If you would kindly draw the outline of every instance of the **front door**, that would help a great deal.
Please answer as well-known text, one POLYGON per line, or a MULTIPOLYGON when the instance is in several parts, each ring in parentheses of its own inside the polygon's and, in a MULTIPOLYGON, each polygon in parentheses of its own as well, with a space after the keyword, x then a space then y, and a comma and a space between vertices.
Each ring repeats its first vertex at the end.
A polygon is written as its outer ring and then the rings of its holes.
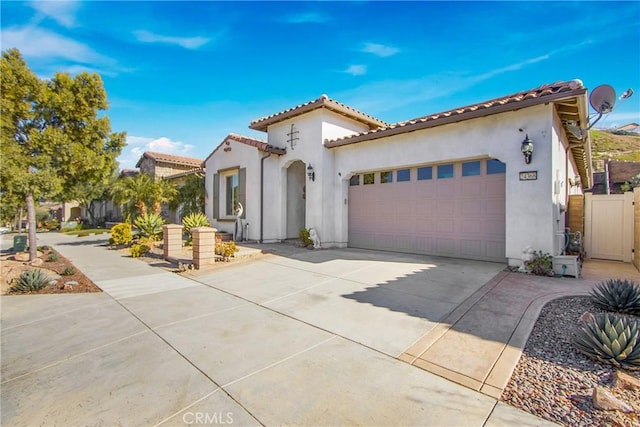
POLYGON ((287 215, 286 222, 287 238, 298 238, 300 229, 305 228, 306 202, 306 189, 305 164, 301 161, 296 161, 287 168, 287 215))

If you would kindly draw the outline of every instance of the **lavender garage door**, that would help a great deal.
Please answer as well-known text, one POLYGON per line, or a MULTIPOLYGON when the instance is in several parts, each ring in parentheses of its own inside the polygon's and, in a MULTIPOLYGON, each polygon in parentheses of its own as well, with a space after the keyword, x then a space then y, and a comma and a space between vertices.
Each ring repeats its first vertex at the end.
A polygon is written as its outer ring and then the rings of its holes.
POLYGON ((503 262, 505 261, 505 165, 497 160, 479 160, 473 161, 441 164, 356 174, 351 178, 349 190, 349 247, 427 254, 503 262))

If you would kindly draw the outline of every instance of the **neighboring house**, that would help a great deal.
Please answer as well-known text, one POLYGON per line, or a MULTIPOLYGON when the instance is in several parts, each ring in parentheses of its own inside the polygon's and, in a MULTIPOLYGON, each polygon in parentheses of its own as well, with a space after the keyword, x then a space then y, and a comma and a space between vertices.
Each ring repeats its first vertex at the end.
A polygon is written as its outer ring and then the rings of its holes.
POLYGON ((608 160, 605 164, 605 172, 602 172, 602 178, 598 178, 602 181, 602 184, 598 186, 594 185, 593 192, 595 194, 622 194, 622 185, 630 181, 636 176, 640 174, 640 162, 633 162, 608 160))
MULTIPOLYGON (((195 174, 204 174, 202 159, 174 155, 149 151, 145 151, 140 158, 136 165, 140 172, 151 175, 156 180, 162 178, 172 182, 179 188, 187 176, 195 174)), ((181 223, 181 213, 179 208, 175 211, 171 210, 168 206, 162 205, 162 216, 172 223, 181 223)))
POLYGON ((569 126, 588 127, 587 91, 578 79, 544 86, 476 104, 393 124, 389 124, 325 96, 252 122, 249 128, 267 133, 265 140, 231 134, 205 159, 207 202, 206 212, 214 226, 224 231, 233 231, 237 202, 244 205, 243 222, 249 225, 247 237, 252 240, 274 242, 297 237, 301 228, 315 228, 324 247, 353 247, 438 255, 520 264, 523 249, 527 247, 558 255, 563 247, 566 207, 569 194, 578 194, 592 185, 591 152, 590 139, 579 140, 569 126), (529 165, 520 150, 528 137, 535 148, 529 165))
POLYGON ((618 126, 617 130, 622 131, 624 131, 636 133, 640 133, 640 126, 638 123, 633 122, 622 126, 618 126))
POLYGON ((201 168, 202 164, 202 159, 187 157, 149 151, 145 151, 135 166, 139 169, 141 173, 146 173, 150 175, 155 179, 163 178, 201 168))

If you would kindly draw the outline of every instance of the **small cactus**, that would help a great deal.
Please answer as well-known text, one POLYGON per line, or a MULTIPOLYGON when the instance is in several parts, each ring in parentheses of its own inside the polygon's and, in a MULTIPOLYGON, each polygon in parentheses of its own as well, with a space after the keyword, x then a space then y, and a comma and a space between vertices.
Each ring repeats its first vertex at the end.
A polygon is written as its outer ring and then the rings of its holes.
POLYGON ((631 318, 610 313, 595 314, 593 320, 585 322, 574 338, 574 345, 578 351, 593 359, 621 368, 640 370, 640 322, 631 318))
POLYGON ((16 280, 10 289, 13 292, 20 292, 25 293, 38 291, 48 285, 50 281, 49 277, 43 270, 37 269, 31 269, 23 272, 16 280))

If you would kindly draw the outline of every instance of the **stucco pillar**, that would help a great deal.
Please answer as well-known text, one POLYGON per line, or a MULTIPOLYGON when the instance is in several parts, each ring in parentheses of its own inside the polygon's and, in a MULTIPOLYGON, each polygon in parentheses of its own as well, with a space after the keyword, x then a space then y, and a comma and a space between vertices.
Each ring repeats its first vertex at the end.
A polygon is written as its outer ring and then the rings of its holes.
POLYGON ((192 228, 193 242, 193 263, 195 268, 198 269, 202 266, 210 265, 215 262, 215 233, 217 232, 217 228, 205 227, 192 228))
POLYGON ((168 260, 171 258, 178 258, 181 252, 182 248, 182 234, 183 226, 176 224, 168 224, 163 226, 163 251, 164 259, 168 260))

